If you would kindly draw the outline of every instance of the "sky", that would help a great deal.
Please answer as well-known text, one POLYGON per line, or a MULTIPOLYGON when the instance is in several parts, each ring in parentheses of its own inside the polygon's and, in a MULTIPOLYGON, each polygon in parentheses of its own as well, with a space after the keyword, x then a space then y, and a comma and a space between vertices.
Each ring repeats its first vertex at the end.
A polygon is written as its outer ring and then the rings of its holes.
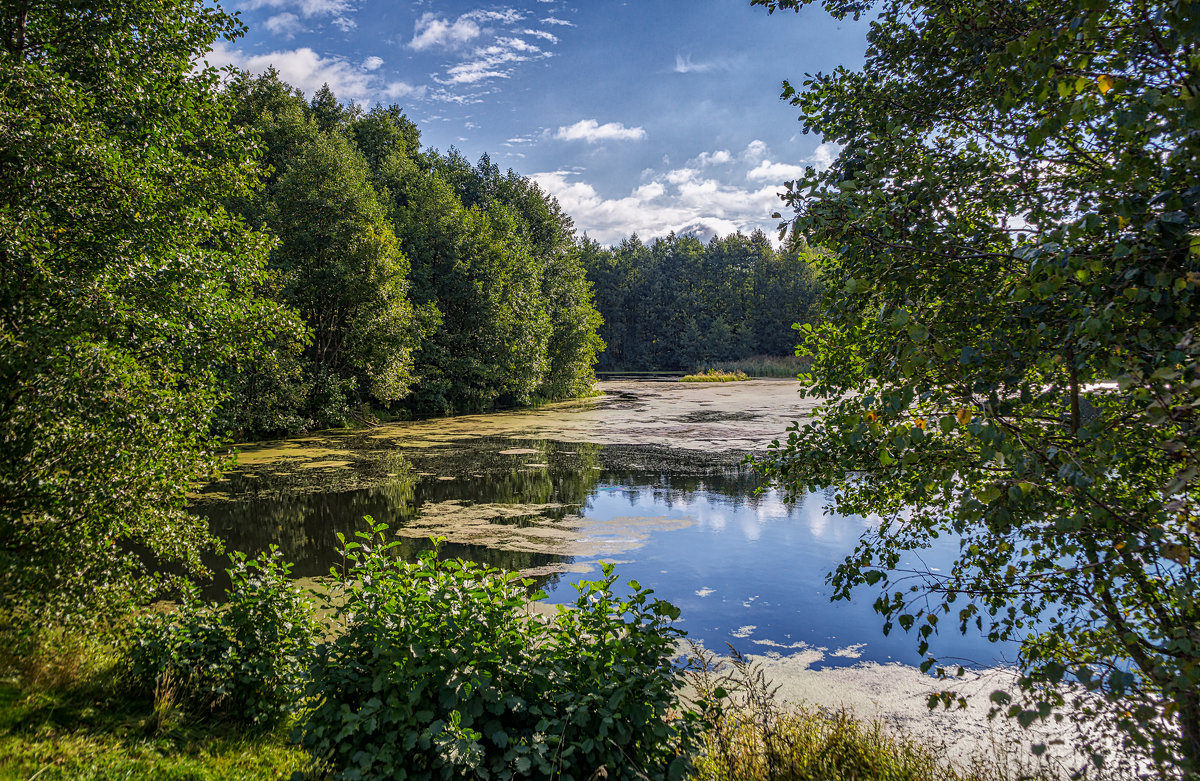
POLYGON ((635 233, 645 240, 675 232, 708 237, 761 228, 774 235, 784 182, 801 175, 804 165, 828 166, 838 149, 801 130, 796 109, 779 99, 783 78, 798 86, 806 74, 862 65, 867 23, 832 19, 818 7, 769 14, 745 0, 519 0, 497 4, 443 0, 221 0, 226 10, 238 11, 249 32, 235 43, 219 42, 206 58, 211 65, 231 65, 257 73, 273 65, 285 81, 310 96, 326 82, 343 103, 400 105, 421 131, 423 145, 447 152, 452 146, 473 162, 486 152, 497 165, 530 177, 557 199, 579 231, 606 245, 635 233))

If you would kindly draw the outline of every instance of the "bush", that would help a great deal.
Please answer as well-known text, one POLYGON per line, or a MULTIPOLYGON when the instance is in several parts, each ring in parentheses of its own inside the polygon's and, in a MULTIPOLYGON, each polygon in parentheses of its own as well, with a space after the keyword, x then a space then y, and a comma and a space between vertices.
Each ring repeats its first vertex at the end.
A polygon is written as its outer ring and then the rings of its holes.
POLYGON ((344 778, 533 778, 590 779, 602 770, 608 779, 680 778, 689 771, 695 719, 678 708, 680 673, 672 663, 675 640, 684 634, 670 624, 679 611, 631 581, 629 598, 616 597, 611 565, 604 565, 604 579, 580 584, 577 604, 548 621, 529 610, 531 580, 461 561, 440 561, 434 549, 412 564, 391 558, 384 525, 372 524, 371 533, 358 532, 361 541, 344 543, 345 566, 335 571, 330 606, 340 624, 329 643, 321 646, 310 692, 316 704, 299 731, 303 746, 344 778))
POLYGON ((164 697, 192 716, 220 715, 226 720, 265 727, 277 723, 282 716, 296 709, 318 630, 311 614, 311 606, 290 580, 291 564, 284 562, 275 547, 264 560, 249 560, 241 553, 232 553, 231 585, 225 605, 199 602, 194 589, 186 592, 176 613, 144 616, 135 623, 133 642, 125 662, 127 677, 139 694, 156 698, 156 713, 164 697))

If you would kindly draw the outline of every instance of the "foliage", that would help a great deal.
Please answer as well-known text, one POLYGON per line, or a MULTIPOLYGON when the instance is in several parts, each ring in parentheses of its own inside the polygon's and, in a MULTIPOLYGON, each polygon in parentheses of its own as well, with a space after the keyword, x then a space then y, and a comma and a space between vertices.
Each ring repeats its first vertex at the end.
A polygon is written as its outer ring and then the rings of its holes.
POLYGON ((596 304, 605 322, 599 332, 608 346, 598 365, 602 371, 686 370, 723 364, 755 355, 788 356, 794 352, 793 323, 815 321, 819 284, 811 266, 818 254, 801 241, 790 242, 780 250, 775 249, 761 231, 750 235, 735 234, 703 244, 694 237, 672 235, 645 245, 635 236, 610 249, 591 242, 583 246, 583 260, 596 293, 596 304))
POLYGON ((309 603, 290 580, 291 566, 274 550, 260 561, 236 552, 231 555, 230 587, 224 604, 202 604, 191 591, 186 593, 177 611, 140 617, 134 628, 123 677, 139 695, 155 695, 159 707, 177 706, 197 717, 219 716, 222 721, 270 727, 299 707, 302 682, 318 632, 309 603))
POLYGON ((366 111, 340 104, 327 87, 307 103, 271 71, 256 78, 244 77, 229 87, 239 105, 235 123, 260 136, 269 186, 256 197, 230 200, 249 222, 270 229, 281 241, 272 253, 271 294, 298 311, 312 334, 304 349, 279 342, 274 362, 239 365, 228 377, 238 396, 227 408, 232 426, 253 433, 346 424, 363 404, 386 408, 396 404, 420 413, 463 411, 577 395, 591 388, 596 353, 604 346, 595 333, 599 323, 570 220, 535 184, 511 171, 504 175, 486 156, 474 167, 456 153, 421 152, 418 130, 397 106, 366 111))
MULTIPOLYGON (((838 597, 861 585, 875 586, 885 627, 914 632, 923 655, 935 645, 939 624, 1019 643, 1025 701, 994 700, 1025 725, 1063 705, 1065 680, 1104 697, 1125 738, 1171 776, 1200 772, 1200 480, 1200 381, 1196 332, 1200 247, 1200 75, 1194 55, 1200 32, 1200 6, 1193 2, 973 2, 949 4, 902 0, 874 6, 864 69, 809 76, 800 90, 784 85, 806 128, 843 147, 833 167, 795 181, 785 197, 797 210, 792 229, 838 252, 821 260, 829 322, 810 331, 806 344, 816 356, 806 392, 827 399, 819 414, 775 449, 761 469, 792 489, 830 485, 841 514, 878 514, 881 522, 831 577, 838 597), (954 568, 940 573, 899 569, 900 561, 945 533, 961 541, 954 568)), ((873 3, 828 1, 835 15, 863 12, 873 3)), ((807 5, 796 0, 752 0, 773 10, 807 5)))
POLYGON ((672 666, 673 641, 682 634, 670 625, 679 611, 631 581, 627 599, 616 597, 611 566, 605 564, 603 580, 582 583, 575 607, 545 621, 530 610, 529 580, 467 562, 438 560, 436 551, 427 552, 414 564, 392 558, 385 525, 372 525, 372 531, 357 533, 361 541, 344 542, 345 567, 333 570, 332 610, 340 625, 329 642, 321 647, 310 693, 317 703, 300 729, 303 746, 345 778, 591 778, 603 768, 609 778, 680 777, 689 765, 690 727, 677 711, 679 672, 672 666))
POLYGON ((680 382, 720 382, 743 381, 749 380, 751 378, 743 372, 739 371, 730 372, 713 369, 710 369, 693 374, 684 376, 680 378, 680 382))
POLYGON ((0 589, 0 606, 11 628, 100 619, 160 587, 168 577, 149 573, 133 550, 198 571, 198 551, 210 541, 203 524, 183 509, 188 487, 209 478, 221 462, 208 432, 220 394, 215 372, 234 355, 251 356, 266 337, 295 328, 276 305, 257 296, 269 242, 221 208, 225 197, 246 193, 256 179, 249 141, 229 125, 230 102, 220 91, 220 73, 194 61, 215 40, 240 35, 237 19, 200 0, 143 0, 136 2, 7 2, 0 11, 0 151, 5 173, 0 179, 0 589))

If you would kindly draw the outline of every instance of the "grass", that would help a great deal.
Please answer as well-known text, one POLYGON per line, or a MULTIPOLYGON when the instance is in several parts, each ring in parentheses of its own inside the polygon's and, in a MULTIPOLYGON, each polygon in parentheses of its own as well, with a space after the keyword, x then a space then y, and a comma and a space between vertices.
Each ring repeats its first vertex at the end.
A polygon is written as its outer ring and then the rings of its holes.
POLYGON ((718 362, 713 364, 712 368, 719 371, 732 372, 742 372, 752 377, 787 378, 794 378, 800 373, 808 370, 811 363, 811 356, 782 356, 760 355, 732 361, 718 362))
POLYGON ((693 686, 698 700, 720 703, 709 719, 693 781, 1017 781, 1055 781, 1056 776, 1043 767, 1030 767, 1014 762, 997 746, 989 753, 978 753, 960 768, 945 761, 943 746, 915 739, 876 720, 860 720, 851 711, 796 707, 779 702, 759 666, 734 652, 728 663, 693 645, 693 686))
POLYGON ((714 369, 710 369, 693 374, 687 375, 680 378, 679 382, 720 382, 743 381, 751 379, 748 375, 740 371, 731 372, 721 371, 714 369))
MULTIPOLYGON (((100 641, 61 636, 54 648, 0 658, 0 670, 9 677, 0 681, 0 781, 116 781, 120 779, 161 779, 165 781, 280 781, 297 772, 315 778, 311 757, 288 740, 288 726, 259 734, 210 721, 189 720, 173 707, 169 680, 149 702, 129 698, 115 675, 114 650, 100 641)), ((1011 767, 1001 755, 975 757, 965 769, 945 763, 942 748, 899 733, 878 721, 863 721, 847 710, 830 711, 789 706, 776 700, 774 690, 754 663, 736 654, 726 660, 693 646, 692 695, 697 702, 719 703, 710 712, 693 781, 977 781, 1054 780, 1045 770, 1011 767)))
POLYGON ((32 652, 2 660, 6 678, 0 681, 0 781, 115 781, 119 779, 161 779, 165 781, 224 781, 228 779, 278 781, 312 766, 306 753, 289 743, 287 726, 271 732, 247 733, 244 728, 182 719, 172 706, 168 685, 152 702, 127 698, 115 674, 115 655, 100 642, 62 637, 63 646, 49 651, 45 642, 32 652))

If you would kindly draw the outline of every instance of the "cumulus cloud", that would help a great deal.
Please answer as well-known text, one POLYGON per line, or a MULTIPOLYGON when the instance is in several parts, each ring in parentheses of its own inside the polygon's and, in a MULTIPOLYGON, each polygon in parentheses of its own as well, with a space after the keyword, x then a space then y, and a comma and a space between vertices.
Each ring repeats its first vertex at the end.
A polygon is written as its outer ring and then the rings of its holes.
POLYGON ((646 133, 643 127, 635 127, 627 128, 620 122, 611 122, 601 125, 594 119, 581 120, 570 126, 559 127, 554 136, 555 139, 572 141, 581 140, 590 143, 612 140, 640 140, 646 138, 646 133))
POLYGON ((304 32, 306 28, 297 15, 289 12, 284 12, 270 17, 265 21, 265 26, 268 31, 274 34, 283 36, 287 39, 292 39, 298 32, 304 32))
POLYGON ((369 56, 362 62, 360 66, 363 70, 370 71, 375 71, 383 65, 383 58, 376 56, 369 56))
POLYGON ((572 22, 551 16, 541 19, 541 23, 569 27, 576 27, 577 25, 572 22))
POLYGON ((411 48, 419 51, 438 46, 451 46, 468 42, 480 36, 483 32, 477 22, 465 16, 460 17, 451 22, 432 13, 425 13, 416 23, 413 37, 409 44, 411 48))
POLYGON ((805 166, 783 163, 772 162, 768 160, 763 160, 753 169, 746 174, 747 179, 753 181, 760 181, 779 182, 801 178, 804 174, 805 166))
POLYGON ((634 232, 646 240, 673 232, 695 235, 704 240, 716 235, 774 227, 769 215, 778 208, 778 188, 771 186, 752 188, 728 185, 702 175, 694 168, 680 168, 653 175, 653 179, 619 197, 605 198, 590 184, 581 180, 576 172, 563 170, 535 173, 530 176, 545 190, 554 196, 580 229, 596 240, 613 244, 634 232))
POLYGON ((827 169, 836 157, 840 149, 837 145, 826 142, 817 146, 813 153, 798 164, 775 162, 767 159, 768 151, 764 145, 757 147, 762 142, 753 142, 751 146, 755 146, 753 154, 747 153, 746 159, 758 159, 758 164, 745 175, 748 180, 778 182, 793 180, 803 176, 806 167, 811 166, 820 171, 827 169))
POLYGON ((724 165, 732 162, 733 157, 729 150, 718 150, 711 152, 704 152, 687 162, 689 166, 701 168, 719 165, 724 165))
POLYGON ((757 139, 750 142, 742 154, 743 159, 750 162, 757 162, 765 158, 769 152, 767 145, 762 141, 757 139))
POLYGON ((813 154, 809 159, 809 163, 819 171, 829 168, 841 150, 839 146, 827 142, 823 142, 815 149, 813 154))
POLYGON ((326 83, 339 99, 365 104, 378 100, 392 100, 402 97, 421 97, 426 88, 401 81, 385 82, 377 76, 340 58, 324 57, 307 47, 253 55, 231 48, 225 41, 217 41, 205 58, 213 66, 230 65, 257 75, 274 66, 282 80, 310 95, 326 83))

